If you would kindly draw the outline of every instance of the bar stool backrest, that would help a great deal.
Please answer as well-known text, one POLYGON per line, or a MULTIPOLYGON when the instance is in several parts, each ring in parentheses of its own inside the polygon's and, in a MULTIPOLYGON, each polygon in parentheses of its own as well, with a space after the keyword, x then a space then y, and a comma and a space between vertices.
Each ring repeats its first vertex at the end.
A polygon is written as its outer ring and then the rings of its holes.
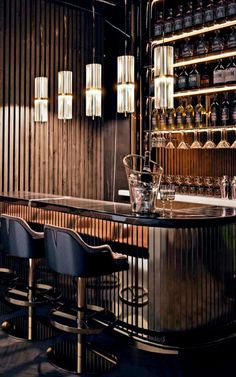
POLYGON ((30 259, 31 258, 44 258, 44 244, 43 240, 44 234, 40 232, 36 232, 31 229, 25 220, 21 218, 3 214, 0 217, 1 240, 5 251, 12 256, 30 259))

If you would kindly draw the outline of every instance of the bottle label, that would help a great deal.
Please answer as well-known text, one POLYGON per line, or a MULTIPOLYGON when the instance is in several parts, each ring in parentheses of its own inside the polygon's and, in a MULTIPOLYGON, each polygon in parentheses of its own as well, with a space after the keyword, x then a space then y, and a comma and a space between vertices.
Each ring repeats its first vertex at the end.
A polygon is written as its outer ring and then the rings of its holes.
POLYGON ((186 114, 186 123, 189 128, 193 126, 193 116, 191 112, 187 113, 186 114))
POLYGON ((226 84, 228 82, 235 82, 236 80, 236 67, 230 67, 232 68, 227 68, 225 74, 225 80, 226 84))
POLYGON ((200 75, 198 74, 190 74, 189 77, 189 87, 191 88, 195 87, 199 87, 200 85, 200 75))
POLYGON ((202 117, 200 112, 196 112, 195 117, 195 123, 197 124, 201 124, 202 122, 201 123, 202 117))
POLYGON ((178 19, 177 18, 174 22, 174 30, 176 31, 181 30, 183 25, 182 18, 178 19))
POLYGON ((211 121, 212 123, 216 123, 217 121, 217 111, 214 111, 214 109, 211 113, 211 121))
POLYGON ((180 76, 178 79, 178 88, 181 89, 185 89, 187 86, 187 77, 185 76, 180 76))
POLYGON ((213 22, 214 18, 214 13, 213 9, 208 9, 210 10, 206 10, 204 16, 204 21, 207 22, 213 22))
POLYGON ((169 114, 168 121, 168 125, 170 126, 174 125, 174 118, 172 114, 169 114))
POLYGON ((202 12, 197 12, 193 17, 193 25, 199 25, 203 23, 203 16, 202 12))
POLYGON ((234 33, 230 35, 227 43, 228 44, 228 48, 232 48, 236 47, 236 33, 234 33))
POLYGON ((226 15, 226 9, 224 5, 220 5, 222 6, 218 6, 216 9, 215 16, 216 19, 224 18, 226 15))
POLYGON ((171 33, 172 31, 172 22, 166 22, 165 24, 164 31, 165 29, 165 33, 171 33))
POLYGON ((178 116, 176 117, 177 121, 177 125, 182 125, 183 123, 183 118, 181 113, 176 115, 178 116))
POLYGON ((236 123, 236 108, 233 108, 231 115, 232 121, 234 126, 236 123))
POLYGON ((199 54, 203 54, 206 53, 206 49, 207 51, 206 47, 205 42, 204 44, 201 40, 197 46, 196 52, 199 56, 199 54))
POLYGON ((161 24, 156 24, 155 27, 154 32, 155 36, 159 36, 162 35, 163 31, 163 25, 161 24))
POLYGON ((222 122, 227 122, 229 119, 229 109, 227 108, 223 108, 222 111, 221 118, 222 122))
POLYGON ((229 3, 228 6, 227 12, 228 16, 232 16, 236 15, 236 3, 232 2, 233 3, 229 3))
POLYGON ((184 17, 184 28, 191 28, 192 26, 192 16, 190 15, 188 15, 184 17))
POLYGON ((213 83, 216 84, 221 84, 225 83, 225 71, 222 69, 218 70, 217 70, 213 72, 213 83))

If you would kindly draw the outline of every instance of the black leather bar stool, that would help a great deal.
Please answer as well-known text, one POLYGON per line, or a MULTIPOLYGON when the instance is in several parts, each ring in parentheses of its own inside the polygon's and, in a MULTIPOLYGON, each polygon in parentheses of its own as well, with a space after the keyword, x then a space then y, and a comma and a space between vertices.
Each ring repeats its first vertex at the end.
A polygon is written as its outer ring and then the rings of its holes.
POLYGON ((12 304, 23 307, 28 307, 28 314, 20 316, 2 323, 2 329, 12 335, 29 340, 33 340, 34 332, 38 332, 38 330, 33 331, 36 326, 36 316, 34 311, 34 307, 44 304, 48 302, 48 297, 53 298, 54 293, 54 289, 51 285, 45 284, 37 284, 35 280, 35 269, 38 261, 44 258, 44 233, 34 231, 24 219, 5 214, 0 215, 1 237, 4 249, 10 256, 17 257, 28 261, 28 282, 26 285, 21 283, 18 281, 14 286, 7 289, 4 296, 6 301, 12 304))
POLYGON ((68 363, 68 359, 61 351, 63 348, 58 347, 50 348, 48 354, 49 360, 54 364, 64 369, 79 373, 92 373, 101 372, 103 361, 105 361, 104 368, 107 370, 117 362, 116 356, 105 354, 103 351, 89 348, 85 338, 86 334, 97 334, 102 332, 105 327, 114 324, 116 317, 109 311, 101 307, 90 305, 86 305, 86 278, 101 276, 128 269, 128 264, 127 257, 121 254, 113 253, 109 245, 104 245, 93 247, 84 242, 78 233, 70 229, 46 225, 45 228, 45 251, 47 263, 50 268, 60 274, 67 275, 77 280, 77 294, 76 305, 69 307, 65 305, 53 310, 50 314, 50 320, 51 324, 67 333, 72 333, 76 334, 74 360, 68 363), (94 369, 91 362, 95 354, 97 359, 95 363, 99 368, 94 369))

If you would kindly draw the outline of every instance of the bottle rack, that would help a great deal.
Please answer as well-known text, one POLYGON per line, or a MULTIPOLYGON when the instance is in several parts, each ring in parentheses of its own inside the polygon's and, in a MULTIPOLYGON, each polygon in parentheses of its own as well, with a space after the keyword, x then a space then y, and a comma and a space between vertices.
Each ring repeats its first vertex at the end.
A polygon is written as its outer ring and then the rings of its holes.
POLYGON ((204 127, 200 128, 182 129, 164 130, 158 129, 150 131, 145 131, 146 134, 150 134, 148 133, 155 134, 178 134, 185 133, 206 132, 210 131, 211 132, 215 132, 220 131, 218 132, 224 131, 224 130, 228 132, 231 131, 236 131, 236 126, 221 126, 217 127, 204 127))
POLYGON ((218 93, 226 92, 231 91, 236 91, 236 84, 231 84, 233 85, 226 85, 218 86, 206 87, 198 89, 194 89, 190 90, 175 92, 174 94, 174 98, 178 98, 192 96, 204 95, 218 93))

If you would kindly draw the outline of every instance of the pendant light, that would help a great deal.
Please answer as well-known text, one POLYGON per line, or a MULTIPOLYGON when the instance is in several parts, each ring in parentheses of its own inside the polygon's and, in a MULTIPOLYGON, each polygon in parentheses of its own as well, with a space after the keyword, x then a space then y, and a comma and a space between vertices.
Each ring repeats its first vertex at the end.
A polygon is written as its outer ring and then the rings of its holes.
POLYGON ((35 106, 35 111, 34 118, 35 122, 47 122, 48 120, 48 78, 46 77, 36 77, 35 80, 35 102, 34 100, 35 106))
POLYGON ((169 109, 173 108, 174 104, 174 100, 173 96, 174 92, 173 62, 174 51, 172 46, 159 46, 154 49, 154 105, 156 109, 169 109))
POLYGON ((72 119, 72 71, 61 71, 59 72, 58 73, 58 119, 60 119, 67 120, 72 119))
POLYGON ((121 56, 118 56, 117 61, 117 113, 133 113, 135 110, 135 88, 134 79, 135 63, 135 59, 133 55, 126 55, 127 45, 126 23, 127 21, 127 0, 125 0, 125 36, 126 34, 125 43, 125 55, 121 56))
POLYGON ((95 11, 94 0, 93 0, 92 4, 93 24, 93 63, 86 65, 86 116, 92 117, 93 120, 96 117, 102 117, 102 68, 101 64, 95 63, 95 11))

